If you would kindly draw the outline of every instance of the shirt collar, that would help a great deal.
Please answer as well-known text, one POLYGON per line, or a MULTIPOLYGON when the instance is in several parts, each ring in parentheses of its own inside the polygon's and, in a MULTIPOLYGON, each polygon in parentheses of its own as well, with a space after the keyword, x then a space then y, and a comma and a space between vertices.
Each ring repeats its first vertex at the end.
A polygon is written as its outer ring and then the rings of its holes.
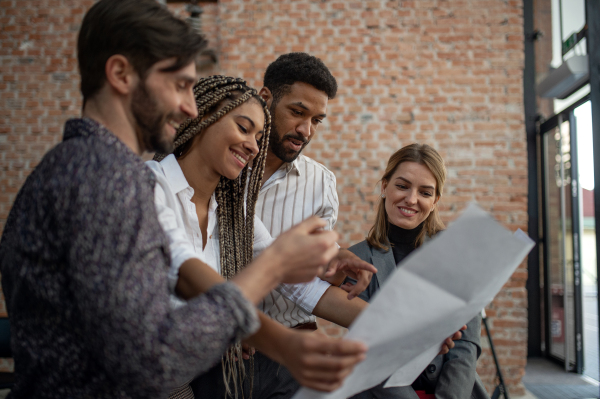
POLYGON ((299 177, 301 174, 299 164, 299 157, 290 163, 283 163, 278 170, 274 172, 272 176, 268 179, 262 187, 261 190, 266 190, 273 185, 277 184, 284 178, 293 170, 299 177))
POLYGON ((160 162, 162 168, 165 174, 165 176, 174 193, 179 193, 187 188, 191 188, 184 175, 181 168, 174 155, 172 153, 166 157, 160 162))
MULTIPOLYGON (((189 185, 177 160, 173 154, 170 154, 161 161, 160 163, 165 174, 167 180, 174 193, 177 194, 189 188, 193 193, 193 188, 189 185)), ((216 211, 217 205, 215 193, 213 193, 209 203, 209 211, 212 212, 216 211)))
POLYGON ((279 171, 283 171, 283 176, 281 177, 288 176, 286 175, 292 171, 295 171, 298 176, 302 175, 301 174, 301 171, 299 165, 299 159, 301 155, 298 157, 293 161, 289 163, 283 163, 281 167, 277 170, 279 171))
POLYGON ((301 170, 299 166, 299 160, 302 155, 299 155, 294 161, 289 164, 289 168, 287 172, 288 173, 293 170, 297 173, 298 176, 302 175, 301 174, 301 170))

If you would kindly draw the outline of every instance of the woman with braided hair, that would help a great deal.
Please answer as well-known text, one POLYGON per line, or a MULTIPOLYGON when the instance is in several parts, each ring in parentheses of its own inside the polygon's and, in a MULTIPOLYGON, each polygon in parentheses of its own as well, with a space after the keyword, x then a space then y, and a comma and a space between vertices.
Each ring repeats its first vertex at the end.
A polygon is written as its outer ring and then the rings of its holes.
MULTIPOLYGON (((169 237, 172 263, 169 273, 174 306, 203 293, 217 281, 245 273, 246 283, 274 277, 247 271, 246 267, 257 254, 274 242, 268 232, 253 213, 263 174, 270 127, 270 115, 262 98, 240 78, 212 76, 201 80, 193 87, 199 116, 188 120, 177 128, 173 154, 157 154, 154 161, 146 163, 156 174, 155 201, 161 225, 169 237)), ((300 333, 286 328, 259 312, 261 329, 246 342, 274 360, 285 365, 282 369, 262 372, 260 381, 290 380, 289 373, 301 384, 315 389, 329 391, 335 389, 356 363, 363 358, 365 348, 359 343, 300 333)), ((241 391, 243 396, 262 398, 261 387, 253 385, 254 361, 237 342, 222 360, 221 364, 208 371, 215 374, 215 392, 202 392, 205 397, 221 397, 226 393, 236 398, 241 391), (251 377, 245 379, 244 357, 251 377)), ((292 284, 310 280, 308 272, 302 273, 302 264, 308 260, 294 254, 289 260, 299 271, 293 276, 278 280, 287 282, 277 288, 282 294, 310 312, 322 294, 331 285, 317 278, 307 284, 292 284)), ((315 218, 308 221, 314 230, 323 224, 315 218)), ((292 380, 294 385, 281 388, 294 392, 298 383, 292 380)), ((180 397, 189 387, 184 387, 171 397, 180 397)), ((258 352, 255 356, 259 361, 263 355, 258 352)))

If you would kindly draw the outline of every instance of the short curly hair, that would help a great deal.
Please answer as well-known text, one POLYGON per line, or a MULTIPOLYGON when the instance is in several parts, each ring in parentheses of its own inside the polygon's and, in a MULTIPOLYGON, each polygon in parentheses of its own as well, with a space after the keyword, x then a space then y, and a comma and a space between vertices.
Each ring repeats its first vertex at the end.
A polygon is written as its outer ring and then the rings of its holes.
POLYGON ((277 59, 268 66, 265 72, 263 81, 264 86, 270 90, 273 96, 273 103, 276 104, 283 96, 289 92, 290 86, 297 82, 306 83, 327 94, 329 99, 333 99, 337 92, 337 82, 325 64, 318 58, 302 52, 294 52, 279 56, 277 59))

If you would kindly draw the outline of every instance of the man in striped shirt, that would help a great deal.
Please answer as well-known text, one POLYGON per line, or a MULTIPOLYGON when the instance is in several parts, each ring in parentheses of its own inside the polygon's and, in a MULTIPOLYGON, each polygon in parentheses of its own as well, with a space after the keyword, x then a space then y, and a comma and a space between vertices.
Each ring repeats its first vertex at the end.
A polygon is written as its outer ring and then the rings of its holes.
MULTIPOLYGON (((327 230, 334 230, 339 204, 336 188, 335 175, 324 166, 312 159, 300 154, 314 137, 318 126, 326 116, 328 100, 336 97, 337 83, 325 64, 317 58, 305 53, 289 53, 281 56, 267 67, 264 77, 264 86, 259 93, 266 101, 272 117, 272 123, 263 183, 256 206, 255 211, 272 236, 276 237, 296 224, 315 214, 325 220, 327 230)), ((324 293, 310 314, 274 290, 262 301, 262 311, 284 325, 294 328, 316 329, 316 315, 347 328, 366 305, 360 298, 354 298, 369 285, 372 275, 355 255, 341 248, 337 259, 344 267, 337 275, 327 279, 332 285, 324 293), (343 272, 358 281, 348 294, 338 286, 346 277, 343 272)), ((445 341, 440 353, 445 353, 454 346, 452 339, 460 339, 460 332, 445 341)), ((297 383, 291 380, 288 386, 297 383)), ((280 387, 287 383, 281 380, 280 387)))
MULTIPOLYGON (((337 217, 339 203, 336 188, 336 180, 334 174, 321 164, 300 153, 314 136, 318 126, 326 116, 328 100, 335 97, 337 90, 336 80, 322 61, 306 53, 289 53, 281 56, 267 67, 264 78, 264 86, 260 92, 270 109, 272 122, 268 153, 262 187, 256 207, 256 213, 274 238, 311 215, 316 215, 327 221, 327 230, 333 230, 337 217)), ((323 295, 311 315, 274 290, 263 302, 263 312, 288 327, 317 328, 314 314, 347 327, 363 304, 356 300, 348 301, 341 289, 329 288, 323 295), (336 303, 335 309, 329 309, 328 303, 336 303)), ((354 277, 358 277, 359 282, 348 296, 349 300, 358 294, 369 284, 371 273, 359 269, 354 277)), ((350 263, 358 261, 349 251, 340 250, 340 258, 350 263)), ((338 284, 342 282, 335 278, 327 280, 338 284)))

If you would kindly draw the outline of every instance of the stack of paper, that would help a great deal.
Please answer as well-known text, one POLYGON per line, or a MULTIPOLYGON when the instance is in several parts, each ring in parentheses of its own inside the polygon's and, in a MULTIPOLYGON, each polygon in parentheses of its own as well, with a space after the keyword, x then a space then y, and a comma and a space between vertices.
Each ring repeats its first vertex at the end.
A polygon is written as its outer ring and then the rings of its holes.
POLYGON ((385 386, 403 386, 410 385, 439 352, 442 342, 474 317, 492 300, 535 244, 522 231, 512 234, 495 221, 492 217, 475 205, 470 205, 464 213, 450 225, 448 229, 415 251, 402 262, 368 307, 355 321, 348 331, 347 338, 364 342, 369 348, 366 360, 358 365, 337 391, 327 394, 304 388, 297 393, 294 399, 344 399, 378 384, 390 377, 385 386))

